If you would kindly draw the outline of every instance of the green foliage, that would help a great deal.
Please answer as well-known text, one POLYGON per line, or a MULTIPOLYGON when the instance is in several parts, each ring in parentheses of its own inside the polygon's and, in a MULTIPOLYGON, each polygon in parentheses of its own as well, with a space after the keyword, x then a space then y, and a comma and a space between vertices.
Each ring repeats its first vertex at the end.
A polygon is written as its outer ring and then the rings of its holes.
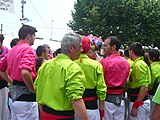
POLYGON ((154 47, 156 46, 160 48, 160 36, 159 38, 160 32, 160 1, 158 0, 77 0, 77 1, 74 6, 74 10, 72 11, 72 15, 73 19, 68 24, 68 26, 78 33, 88 35, 88 34, 92 34, 98 36, 102 36, 102 38, 105 38, 110 35, 114 35, 118 36, 123 40, 123 44, 128 44, 128 45, 134 41, 138 41, 145 45, 149 46, 149 45, 154 47))

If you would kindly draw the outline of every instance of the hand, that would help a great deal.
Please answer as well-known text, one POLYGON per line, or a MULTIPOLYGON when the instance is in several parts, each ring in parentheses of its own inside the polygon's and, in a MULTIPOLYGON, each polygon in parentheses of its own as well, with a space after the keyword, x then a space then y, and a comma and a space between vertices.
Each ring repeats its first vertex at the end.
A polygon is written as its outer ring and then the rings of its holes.
POLYGON ((131 112, 132 113, 130 113, 132 117, 137 117, 137 109, 132 107, 131 112))

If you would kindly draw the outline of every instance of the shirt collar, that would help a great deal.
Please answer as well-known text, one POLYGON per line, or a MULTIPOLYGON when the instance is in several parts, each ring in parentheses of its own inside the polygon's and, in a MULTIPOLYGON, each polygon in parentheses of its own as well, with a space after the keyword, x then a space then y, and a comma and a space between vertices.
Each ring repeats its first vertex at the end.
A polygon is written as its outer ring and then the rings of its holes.
POLYGON ((80 56, 80 58, 89 58, 87 55, 82 53, 80 56))
POLYGON ((152 66, 159 64, 160 64, 160 62, 158 61, 151 63, 151 67, 152 66))
POLYGON ((21 40, 17 43, 20 44, 25 44, 29 45, 29 43, 23 40, 21 40))
POLYGON ((144 57, 143 56, 141 57, 135 58, 137 59, 133 62, 136 63, 137 61, 144 60, 144 57))
POLYGON ((109 54, 109 58, 111 56, 120 56, 119 53, 120 52, 115 52, 110 55, 109 54))

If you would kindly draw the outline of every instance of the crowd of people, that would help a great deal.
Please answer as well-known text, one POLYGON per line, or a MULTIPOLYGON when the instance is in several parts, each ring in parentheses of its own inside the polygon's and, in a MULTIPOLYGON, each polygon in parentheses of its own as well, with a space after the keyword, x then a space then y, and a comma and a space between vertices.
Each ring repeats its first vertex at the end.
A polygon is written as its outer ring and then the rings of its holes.
POLYGON ((16 38, 11 41, 11 48, 10 50, 3 45, 4 36, 0 34, 0 120, 160 120, 160 63, 160 52, 156 49, 149 49, 148 51, 144 51, 142 45, 138 42, 133 42, 124 52, 120 52, 121 44, 121 40, 116 36, 108 36, 104 41, 99 37, 95 37, 92 35, 85 36, 74 33, 68 33, 63 36, 61 43, 61 47, 52 53, 50 46, 46 44, 38 46, 36 50, 35 50, 30 46, 34 44, 35 38, 36 28, 28 25, 23 25, 19 30, 18 34, 19 38, 16 38))

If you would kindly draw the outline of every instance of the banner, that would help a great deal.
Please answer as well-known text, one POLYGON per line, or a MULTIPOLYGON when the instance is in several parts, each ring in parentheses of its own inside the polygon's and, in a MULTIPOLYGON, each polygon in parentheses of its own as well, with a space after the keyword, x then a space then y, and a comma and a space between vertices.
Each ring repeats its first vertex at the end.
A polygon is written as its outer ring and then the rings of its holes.
POLYGON ((2 10, 10 12, 14 12, 14 0, 0 0, 0 10, 2 10))

